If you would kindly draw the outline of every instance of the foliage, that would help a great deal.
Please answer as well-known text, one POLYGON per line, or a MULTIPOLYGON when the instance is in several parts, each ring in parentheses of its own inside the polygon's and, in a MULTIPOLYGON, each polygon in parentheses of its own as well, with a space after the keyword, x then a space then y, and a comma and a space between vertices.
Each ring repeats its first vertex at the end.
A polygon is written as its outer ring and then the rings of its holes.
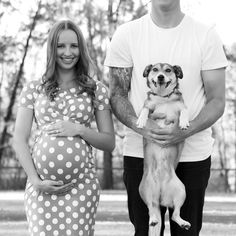
MULTIPOLYGON (((88 47, 95 66, 94 72, 97 79, 103 81, 108 87, 108 69, 103 66, 106 53, 107 45, 118 25, 144 15, 147 11, 146 1, 122 0, 109 0, 105 1, 85 0, 78 1, 74 0, 63 0, 59 2, 55 0, 34 0, 30 1, 16 0, 12 1, 0 0, 0 92, 0 134, 6 127, 6 136, 4 142, 1 140, 0 152, 3 151, 0 161, 0 166, 20 166, 11 147, 11 138, 14 127, 17 100, 23 84, 27 80, 40 79, 44 72, 46 60, 46 43, 48 32, 52 24, 62 18, 70 18, 80 27, 86 38, 88 47), (7 112, 10 108, 11 114, 9 120, 6 120, 7 112), (14 89, 17 78, 20 80, 15 91, 14 89), (11 109, 10 103, 15 96, 14 105, 11 109), (12 19, 16 19, 13 24, 12 19)), ((213 168, 223 168, 219 175, 216 171, 213 180, 223 181, 224 191, 230 191, 235 190, 235 176, 234 172, 227 171, 228 168, 235 168, 236 158, 236 130, 235 126, 236 108, 235 88, 236 66, 236 44, 229 48, 224 48, 229 61, 229 65, 226 75, 226 94, 227 102, 224 116, 218 121, 214 127, 214 134, 216 138, 216 143, 213 155, 214 159, 213 168)), ((118 169, 122 167, 122 141, 124 136, 123 125, 114 118, 117 145, 112 155, 103 155, 103 153, 97 153, 97 164, 98 168, 103 168, 103 166, 118 168, 117 171, 113 171, 113 176, 106 177, 114 180, 113 185, 119 188, 123 186, 115 180, 123 178, 118 169)), ((21 172, 8 171, 6 168, 4 176, 10 176, 13 174, 16 178, 24 179, 21 172)), ((99 170, 102 178, 103 173, 99 170)), ((33 137, 30 142, 32 145, 33 137)))

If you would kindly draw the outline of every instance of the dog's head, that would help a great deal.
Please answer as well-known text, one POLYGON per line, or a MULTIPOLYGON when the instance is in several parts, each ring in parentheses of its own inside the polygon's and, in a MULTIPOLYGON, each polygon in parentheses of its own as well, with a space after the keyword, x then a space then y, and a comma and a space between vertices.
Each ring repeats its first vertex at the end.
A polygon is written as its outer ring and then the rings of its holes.
POLYGON ((145 69, 143 73, 143 75, 147 80, 147 84, 149 88, 150 88, 152 92, 160 96, 167 96, 173 92, 175 88, 178 88, 178 79, 182 79, 183 77, 183 73, 181 67, 176 65, 172 66, 166 63, 157 63, 159 64, 152 65, 148 65, 145 69))

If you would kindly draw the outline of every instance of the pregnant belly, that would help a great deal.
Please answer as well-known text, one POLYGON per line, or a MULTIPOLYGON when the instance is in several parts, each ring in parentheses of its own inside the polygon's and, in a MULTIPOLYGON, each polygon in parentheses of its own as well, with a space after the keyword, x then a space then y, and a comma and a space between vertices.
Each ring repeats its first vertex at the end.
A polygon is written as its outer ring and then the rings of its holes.
POLYGON ((82 180, 89 171, 89 169, 93 169, 94 163, 91 152, 91 147, 83 140, 78 137, 52 137, 44 133, 38 140, 34 146, 33 153, 33 160, 38 173, 42 179, 61 180, 65 183, 78 181, 78 178, 82 180))

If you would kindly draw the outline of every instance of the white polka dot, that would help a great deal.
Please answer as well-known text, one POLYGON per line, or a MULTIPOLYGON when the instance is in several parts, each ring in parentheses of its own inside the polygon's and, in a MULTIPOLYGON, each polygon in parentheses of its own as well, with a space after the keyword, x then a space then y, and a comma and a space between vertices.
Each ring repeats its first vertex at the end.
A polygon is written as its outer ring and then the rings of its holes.
POLYGON ((49 231, 53 228, 52 227, 51 225, 47 225, 46 228, 47 231, 49 231))
POLYGON ((63 170, 62 169, 58 169, 57 172, 59 174, 63 174, 63 170))
POLYGON ((71 154, 73 152, 72 148, 67 148, 67 153, 71 154))
POLYGON ((71 235, 72 231, 71 233, 71 230, 67 229, 69 230, 66 230, 66 234, 69 235, 71 235))
POLYGON ((40 226, 44 225, 44 220, 39 220, 39 224, 40 226))
POLYGON ((63 158, 64 158, 62 154, 58 154, 57 157, 57 159, 60 160, 58 161, 63 160, 63 158))
POLYGON ((76 155, 74 159, 76 160, 74 161, 79 161, 80 160, 80 156, 76 155))
POLYGON ((50 217, 51 219, 51 214, 50 213, 46 213, 45 216, 45 218, 49 219, 50 217))
POLYGON ((84 213, 85 212, 85 208, 83 207, 81 207, 80 210, 81 213, 84 213))
POLYGON ((84 185, 83 184, 80 184, 78 185, 79 189, 82 189, 80 190, 84 189, 84 185))
POLYGON ((71 162, 66 162, 66 167, 69 168, 73 165, 72 164, 71 162))
POLYGON ((85 107, 82 103, 79 107, 80 110, 84 110, 85 107))
POLYGON ((53 224, 57 224, 58 223, 58 219, 54 218, 52 221, 53 224))
POLYGON ((42 161, 46 161, 46 159, 47 159, 45 155, 42 155, 42 161))
MULTIPOLYGON (((85 200, 85 196, 83 195, 81 195, 80 198, 81 201, 84 201, 85 200)), ((77 201, 77 203, 78 203, 78 202, 77 201)), ((73 204, 73 203, 72 202, 72 204, 73 204)))
POLYGON ((58 204, 61 206, 65 205, 64 204, 64 201, 63 200, 59 200, 58 204))
POLYGON ((51 175, 50 177, 52 180, 56 180, 56 176, 55 175, 51 175))
POLYGON ((66 200, 70 200, 71 199, 71 195, 70 194, 66 194, 65 197, 66 200))
POLYGON ((67 218, 66 221, 67 224, 69 224, 73 221, 69 218, 67 218))
POLYGON ((72 216, 74 217, 72 218, 78 218, 79 214, 77 212, 73 212, 72 216))
POLYGON ((90 201, 88 202, 87 203, 87 207, 91 207, 92 203, 90 201))
MULTIPOLYGON (((74 200, 72 203, 72 204, 74 207, 78 206, 79 202, 78 204, 78 201, 74 200)), ((81 200, 81 197, 80 200, 82 201, 84 200, 81 200)))
POLYGON ((55 152, 55 148, 51 147, 49 150, 50 153, 54 153, 55 152))
POLYGON ((76 109, 76 108, 73 104, 70 108, 71 111, 75 111, 76 109))
POLYGON ((52 162, 49 162, 49 167, 53 168, 55 166, 54 162, 50 161, 52 162))
POLYGON ((60 218, 64 218, 65 214, 64 212, 60 212, 59 215, 60 218))
POLYGON ((67 212, 71 212, 71 208, 72 207, 68 206, 65 208, 67 212))
POLYGON ((77 174, 79 171, 78 167, 77 169, 76 167, 73 171, 74 174, 77 174))
POLYGON ((57 195, 53 195, 55 194, 51 195, 51 199, 54 200, 58 199, 57 198, 57 195))
POLYGON ((71 194, 77 194, 77 192, 78 192, 76 188, 73 188, 71 192, 73 193, 71 194))
POLYGON ((53 231, 53 236, 59 236, 59 232, 60 231, 57 230, 53 231))
POLYGON ((65 225, 64 224, 60 224, 59 227, 59 229, 63 230, 64 228, 65 230, 65 225))
POLYGON ((39 236, 46 236, 46 233, 44 232, 40 232, 39 236))
POLYGON ((82 113, 78 112, 77 115, 78 118, 81 118, 83 116, 82 113))
POLYGON ((44 211, 44 209, 40 207, 39 209, 38 207, 38 213, 42 214, 44 211))
POLYGON ((91 190, 87 190, 87 195, 90 196, 91 196, 92 192, 91 190))
POLYGON ((33 203, 32 206, 33 209, 36 209, 37 205, 36 203, 33 203))
POLYGON ((64 141, 59 141, 58 144, 59 146, 63 146, 64 145, 64 141))
POLYGON ((65 178, 67 180, 69 180, 71 177, 71 175, 66 175, 65 178))
POLYGON ((48 174, 48 170, 47 169, 43 169, 43 172, 46 174, 48 174))
POLYGON ((73 230, 77 230, 78 229, 78 225, 76 224, 75 224, 72 226, 73 230))
POLYGON ((52 212, 57 212, 57 207, 55 206, 52 207, 52 212))
POLYGON ((38 201, 43 201, 43 196, 39 196, 38 199, 38 201))

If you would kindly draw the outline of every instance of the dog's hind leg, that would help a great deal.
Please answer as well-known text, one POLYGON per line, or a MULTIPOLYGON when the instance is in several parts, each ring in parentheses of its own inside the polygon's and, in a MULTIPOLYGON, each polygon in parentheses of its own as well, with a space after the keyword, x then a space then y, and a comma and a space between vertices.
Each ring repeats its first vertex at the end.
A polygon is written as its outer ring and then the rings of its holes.
POLYGON ((149 225, 154 226, 158 223, 158 221, 156 213, 156 205, 155 201, 158 201, 155 199, 156 197, 154 192, 156 187, 154 184, 153 178, 151 173, 148 171, 146 172, 145 171, 141 182, 139 188, 139 192, 141 197, 147 206, 149 213, 149 225))
POLYGON ((182 206, 185 200, 186 195, 184 186, 180 180, 177 180, 179 181, 175 184, 178 185, 178 191, 176 191, 176 193, 173 199, 174 210, 172 216, 172 220, 176 222, 180 227, 185 229, 188 230, 191 226, 191 224, 187 221, 183 220, 180 216, 180 209, 182 206))

